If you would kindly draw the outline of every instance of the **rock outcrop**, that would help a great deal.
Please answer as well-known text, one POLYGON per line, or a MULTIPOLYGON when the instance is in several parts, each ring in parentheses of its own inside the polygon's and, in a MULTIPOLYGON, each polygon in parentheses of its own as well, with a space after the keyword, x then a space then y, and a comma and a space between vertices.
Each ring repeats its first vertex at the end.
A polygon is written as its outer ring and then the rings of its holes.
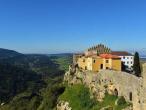
POLYGON ((106 92, 112 95, 123 96, 128 102, 132 103, 133 106, 131 108, 131 106, 125 109, 126 110, 146 110, 146 64, 144 64, 143 67, 143 71, 142 76, 144 77, 137 77, 131 74, 124 72, 109 70, 103 70, 97 73, 89 71, 82 71, 77 68, 73 67, 75 66, 70 67, 69 71, 65 74, 64 79, 64 81, 71 85, 79 83, 82 83, 88 86, 91 92, 91 97, 95 97, 98 101, 102 101, 105 96, 105 94, 106 92))
POLYGON ((69 103, 64 101, 60 101, 57 105, 57 110, 73 110, 71 109, 73 108, 69 107, 69 103))

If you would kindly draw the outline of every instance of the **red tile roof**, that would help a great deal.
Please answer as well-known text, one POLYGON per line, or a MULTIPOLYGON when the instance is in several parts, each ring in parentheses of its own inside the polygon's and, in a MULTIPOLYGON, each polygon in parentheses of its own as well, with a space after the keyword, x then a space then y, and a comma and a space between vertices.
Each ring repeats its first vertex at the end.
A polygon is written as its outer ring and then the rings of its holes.
POLYGON ((100 54, 100 57, 108 59, 112 58, 110 59, 114 59, 121 58, 119 56, 110 54, 100 54))

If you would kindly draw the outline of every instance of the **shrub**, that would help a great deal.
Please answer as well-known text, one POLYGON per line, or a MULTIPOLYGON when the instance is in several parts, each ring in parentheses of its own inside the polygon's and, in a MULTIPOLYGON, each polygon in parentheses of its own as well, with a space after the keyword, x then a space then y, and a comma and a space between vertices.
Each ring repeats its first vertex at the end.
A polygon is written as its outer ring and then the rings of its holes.
POLYGON ((126 104, 126 101, 124 97, 123 96, 119 98, 117 102, 118 105, 122 105, 126 104))
POLYGON ((92 99, 90 99, 90 95, 88 87, 87 89, 84 85, 76 84, 78 85, 74 85, 66 88, 65 92, 61 95, 59 99, 61 100, 68 101, 73 110, 90 110, 94 105, 95 101, 92 99))

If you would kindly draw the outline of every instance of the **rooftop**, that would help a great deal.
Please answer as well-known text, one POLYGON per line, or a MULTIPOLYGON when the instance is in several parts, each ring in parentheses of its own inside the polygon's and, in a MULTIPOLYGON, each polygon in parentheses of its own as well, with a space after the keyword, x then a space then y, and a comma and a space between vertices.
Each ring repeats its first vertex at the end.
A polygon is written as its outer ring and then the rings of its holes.
POLYGON ((103 58, 110 59, 108 58, 114 59, 121 58, 119 56, 110 54, 100 54, 100 57, 103 58))
POLYGON ((130 53, 125 51, 112 51, 111 53, 112 55, 123 56, 134 56, 130 53))

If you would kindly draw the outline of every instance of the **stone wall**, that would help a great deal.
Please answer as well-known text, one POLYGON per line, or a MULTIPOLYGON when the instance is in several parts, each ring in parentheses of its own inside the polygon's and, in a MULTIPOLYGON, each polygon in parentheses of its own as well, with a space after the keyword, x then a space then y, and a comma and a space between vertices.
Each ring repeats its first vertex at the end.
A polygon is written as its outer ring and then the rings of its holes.
POLYGON ((93 97, 95 97, 98 101, 102 101, 102 100, 104 97, 106 92, 109 92, 107 93, 112 94, 120 96, 124 96, 125 100, 132 103, 133 105, 133 110, 146 110, 146 64, 143 65, 143 70, 142 77, 137 77, 131 74, 125 72, 121 72, 109 70, 103 70, 97 73, 89 71, 84 71, 82 72, 77 69, 76 68, 74 72, 71 76, 73 77, 68 77, 70 76, 70 72, 72 70, 70 67, 70 70, 65 76, 65 80, 69 83, 73 83, 72 84, 79 82, 77 83, 81 83, 81 81, 89 87, 93 97), (68 78, 70 79, 67 79, 68 78))
POLYGON ((141 92, 143 86, 142 85, 142 78, 139 78, 135 76, 124 72, 110 71, 101 71, 97 76, 97 83, 101 83, 99 84, 103 87, 107 87, 106 89, 109 93, 114 94, 120 96, 124 96, 125 100, 132 103, 133 105, 133 110, 141 110, 141 94, 142 90, 141 92))

